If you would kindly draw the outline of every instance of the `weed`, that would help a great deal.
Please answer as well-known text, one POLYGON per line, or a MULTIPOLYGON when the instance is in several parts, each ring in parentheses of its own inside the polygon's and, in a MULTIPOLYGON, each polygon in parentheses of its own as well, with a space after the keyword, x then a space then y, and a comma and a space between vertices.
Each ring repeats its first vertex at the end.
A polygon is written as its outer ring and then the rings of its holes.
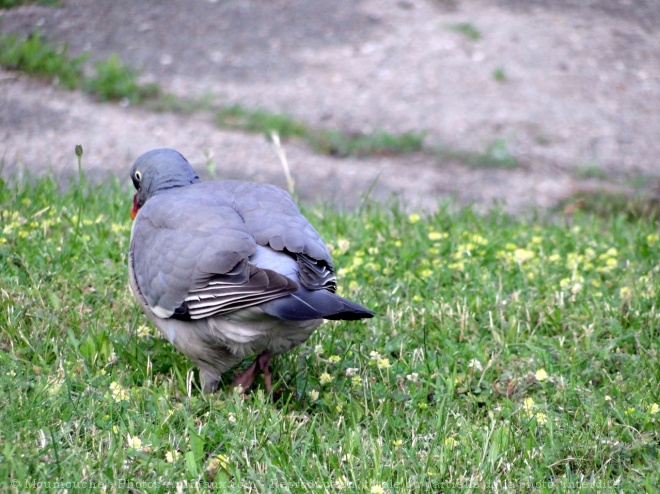
POLYGON ((499 67, 494 70, 492 74, 494 79, 498 82, 506 82, 508 78, 506 74, 505 68, 499 67))
POLYGON ((489 143, 483 153, 435 146, 431 149, 439 158, 449 160, 457 161, 474 168, 513 168, 518 166, 518 161, 509 151, 509 145, 505 139, 499 138, 489 143))
POLYGON ((52 47, 42 38, 39 29, 25 39, 21 39, 17 36, 9 35, 0 35, 0 65, 12 70, 21 71, 33 76, 49 79, 60 84, 68 89, 75 89, 79 87, 83 79, 82 67, 89 55, 85 54, 70 59, 67 54, 67 45, 57 48, 52 47))
POLYGON ((176 96, 170 93, 165 93, 159 92, 159 97, 148 99, 142 102, 142 105, 149 110, 157 112, 169 112, 185 114, 192 114, 197 112, 214 111, 214 96, 209 94, 199 97, 184 97, 176 96))
POLYGON ((275 132, 283 138, 295 137, 303 137, 307 135, 307 129, 303 124, 298 122, 288 115, 273 113, 259 109, 253 110, 249 110, 239 105, 223 106, 216 114, 216 122, 220 127, 262 133, 269 136, 271 132, 275 132))
POLYGON ((325 154, 342 157, 351 156, 360 156, 378 154, 397 154, 414 152, 422 149, 425 133, 412 132, 396 135, 382 131, 378 131, 371 134, 351 133, 335 129, 327 129, 310 127, 288 115, 273 113, 261 109, 249 110, 239 105, 223 106, 216 114, 216 122, 220 127, 262 133, 269 135, 274 132, 284 139, 294 137, 304 139, 315 151, 325 154))
POLYGON ((396 135, 383 131, 377 131, 371 134, 355 133, 351 134, 338 130, 323 129, 309 134, 309 141, 313 149, 324 154, 342 157, 351 156, 360 156, 384 154, 386 155, 412 153, 422 150, 425 133, 411 132, 396 135))
POLYGON ((576 166, 575 173, 577 177, 585 179, 589 179, 608 180, 608 174, 606 170, 596 164, 590 164, 587 164, 576 166))
POLYGON ((556 208, 566 214, 573 214, 580 212, 609 218, 614 216, 625 215, 632 220, 643 218, 660 218, 660 202, 658 198, 641 192, 635 193, 596 191, 580 191, 563 200, 556 208))
POLYGON ((94 64, 96 74, 85 81, 85 87, 87 91, 93 94, 101 101, 119 100, 125 99, 134 104, 140 103, 147 99, 155 98, 159 93, 159 87, 155 84, 151 84, 143 85, 138 82, 138 72, 124 64, 120 59, 118 55, 112 55, 105 61, 99 61, 94 64))
POLYGON ((466 22, 461 23, 457 23, 448 25, 449 29, 461 34, 467 38, 472 41, 476 41, 481 39, 481 35, 477 28, 473 24, 466 22))
POLYGON ((476 167, 495 168, 512 168, 517 166, 517 161, 514 156, 510 153, 508 142, 504 139, 498 138, 489 143, 484 153, 478 156, 472 165, 476 167))
POLYGON ((36 4, 48 6, 55 6, 59 4, 59 0, 0 0, 0 9, 7 9, 16 7, 21 5, 32 4, 36 4))
POLYGON ((54 49, 37 31, 23 40, 16 36, 0 36, 0 65, 12 70, 21 71, 34 76, 48 78, 71 90, 82 87, 102 101, 126 99, 132 103, 140 103, 148 99, 156 97, 160 91, 158 85, 154 84, 141 85, 138 81, 138 72, 124 64, 117 55, 113 55, 106 60, 94 63, 95 75, 86 79, 83 72, 83 65, 89 57, 88 52, 72 59, 68 55, 66 45, 54 49))

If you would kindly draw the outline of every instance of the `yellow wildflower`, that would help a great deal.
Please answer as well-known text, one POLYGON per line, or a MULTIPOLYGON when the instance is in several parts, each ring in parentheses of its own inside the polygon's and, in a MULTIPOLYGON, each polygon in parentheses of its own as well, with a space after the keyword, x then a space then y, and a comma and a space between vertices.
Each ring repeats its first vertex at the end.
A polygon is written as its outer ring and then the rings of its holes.
POLYGON ((174 450, 172 451, 168 451, 166 454, 166 461, 169 463, 175 463, 178 459, 180 455, 179 451, 174 450))
POLYGON ((556 253, 552 253, 548 258, 549 261, 553 263, 557 263, 561 258, 562 257, 558 254, 556 253))
POLYGON ((546 373, 545 369, 541 368, 542 369, 537 370, 535 374, 535 379, 539 382, 541 382, 547 380, 548 376, 547 371, 546 373))
POLYGON ((446 238, 447 234, 446 233, 444 234, 439 232, 433 231, 429 231, 428 236, 429 240, 433 241, 437 241, 446 238))
POLYGON ((536 415, 536 420, 539 425, 544 425, 547 423, 548 419, 547 415, 546 414, 541 412, 537 412, 536 415))
POLYGON ((338 240, 337 247, 340 253, 342 253, 342 254, 346 252, 350 249, 350 241, 342 238, 338 240))
POLYGON ((452 263, 448 264, 448 267, 453 270, 462 271, 464 271, 465 262, 463 261, 459 261, 452 263))
POLYGON ((446 445, 449 449, 453 449, 458 445, 458 441, 455 438, 451 437, 447 437, 444 441, 445 447, 446 445))
POLYGON ((321 374, 320 379, 320 384, 323 385, 327 384, 332 382, 333 380, 332 376, 329 373, 325 372, 321 374))
POLYGON ((129 447, 133 449, 140 450, 142 449, 142 442, 140 438, 136 436, 132 436, 128 433, 127 438, 129 447))
POLYGON ((513 257, 515 262, 519 264, 522 264, 529 260, 533 259, 535 257, 535 253, 533 251, 526 249, 519 248, 514 251, 513 257))
POLYGON ((128 393, 126 389, 117 382, 112 382, 109 386, 112 397, 115 402, 128 401, 129 399, 128 393))

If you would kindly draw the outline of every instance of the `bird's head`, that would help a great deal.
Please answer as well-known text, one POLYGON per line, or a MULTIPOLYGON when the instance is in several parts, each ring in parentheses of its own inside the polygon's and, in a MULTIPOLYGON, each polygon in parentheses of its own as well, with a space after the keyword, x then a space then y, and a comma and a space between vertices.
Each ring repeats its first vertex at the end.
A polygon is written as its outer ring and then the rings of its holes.
POLYGON ((199 182, 199 178, 185 158, 178 152, 172 149, 163 148, 150 151, 142 155, 136 160, 131 169, 130 176, 136 191, 134 196, 131 216, 134 220, 139 210, 149 198, 166 190, 185 186, 199 182))

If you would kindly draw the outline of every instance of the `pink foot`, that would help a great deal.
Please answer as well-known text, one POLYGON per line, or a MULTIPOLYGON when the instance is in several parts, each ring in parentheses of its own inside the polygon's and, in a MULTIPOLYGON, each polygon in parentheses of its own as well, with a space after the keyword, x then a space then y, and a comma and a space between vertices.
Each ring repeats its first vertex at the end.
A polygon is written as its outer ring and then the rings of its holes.
POLYGON ((257 357, 256 362, 262 372, 264 376, 264 380, 267 393, 272 394, 272 377, 270 361, 270 356, 268 353, 264 353, 257 357))
POLYGON ((259 369, 256 359, 246 370, 237 376, 232 384, 232 388, 241 387, 242 391, 246 391, 253 383, 259 369))
POLYGON ((266 390, 268 393, 272 393, 272 376, 270 362, 270 353, 264 352, 256 358, 256 360, 243 372, 237 376, 232 384, 233 388, 240 386, 244 392, 252 385, 259 372, 263 372, 266 390))

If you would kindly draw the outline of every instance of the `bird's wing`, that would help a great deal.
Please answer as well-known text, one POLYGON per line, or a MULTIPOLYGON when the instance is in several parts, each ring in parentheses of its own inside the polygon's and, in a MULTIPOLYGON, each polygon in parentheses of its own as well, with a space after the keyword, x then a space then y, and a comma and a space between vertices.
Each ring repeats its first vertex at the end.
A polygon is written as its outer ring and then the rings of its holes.
POLYGON ((245 222, 232 206, 213 194, 207 196, 192 187, 168 192, 150 198, 140 211, 134 223, 131 238, 130 257, 137 286, 148 305, 157 316, 163 318, 171 317, 197 319, 228 312, 255 305, 287 295, 300 287, 295 281, 271 270, 255 266, 247 261, 257 248, 254 236, 247 230, 245 222))
POLYGON ((225 194, 233 199, 232 204, 243 220, 247 231, 253 236, 258 245, 265 246, 279 252, 284 252, 295 257, 298 264, 298 280, 306 288, 312 290, 324 289, 334 292, 337 286, 333 263, 326 245, 316 230, 302 214, 289 194, 280 188, 271 185, 246 182, 228 181, 207 184, 223 190, 225 194))

